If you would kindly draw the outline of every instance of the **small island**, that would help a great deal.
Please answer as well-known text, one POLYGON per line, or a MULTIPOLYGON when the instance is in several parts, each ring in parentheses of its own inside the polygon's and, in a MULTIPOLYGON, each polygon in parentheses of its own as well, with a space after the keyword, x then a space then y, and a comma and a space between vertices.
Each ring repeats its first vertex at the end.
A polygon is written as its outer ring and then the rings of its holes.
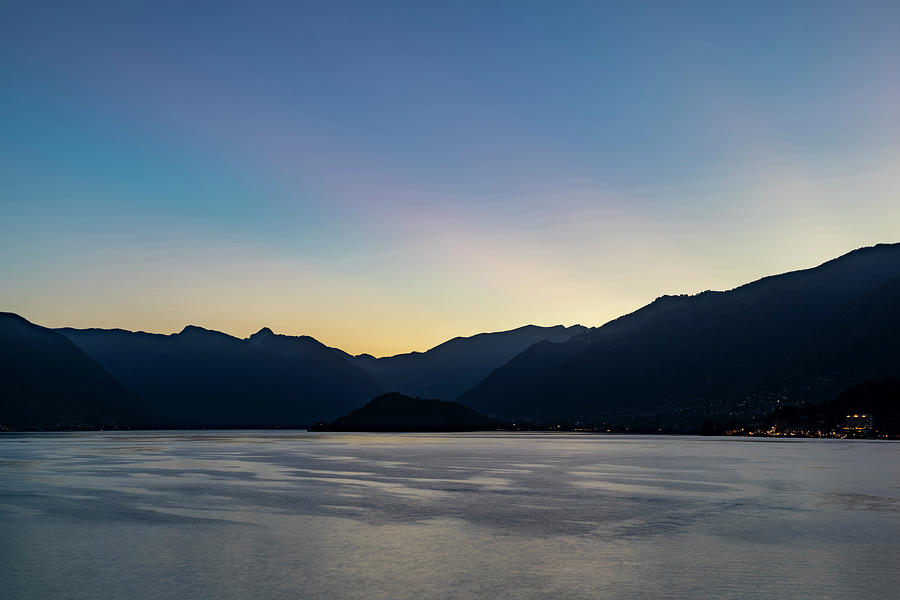
POLYGON ((413 397, 393 392, 378 396, 361 407, 328 423, 321 422, 309 427, 309 431, 348 432, 447 432, 492 431, 501 428, 503 423, 456 402, 413 397))

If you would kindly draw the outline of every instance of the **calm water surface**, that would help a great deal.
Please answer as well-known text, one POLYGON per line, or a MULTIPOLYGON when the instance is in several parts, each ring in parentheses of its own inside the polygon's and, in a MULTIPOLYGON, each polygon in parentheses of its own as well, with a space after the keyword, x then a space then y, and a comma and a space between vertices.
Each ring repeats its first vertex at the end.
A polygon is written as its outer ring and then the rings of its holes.
POLYGON ((900 443, 829 440, 765 440, 536 434, 336 434, 245 432, 4 434, 0 438, 0 594, 4 598, 290 598, 295 599, 420 598, 897 598, 900 588, 900 443))

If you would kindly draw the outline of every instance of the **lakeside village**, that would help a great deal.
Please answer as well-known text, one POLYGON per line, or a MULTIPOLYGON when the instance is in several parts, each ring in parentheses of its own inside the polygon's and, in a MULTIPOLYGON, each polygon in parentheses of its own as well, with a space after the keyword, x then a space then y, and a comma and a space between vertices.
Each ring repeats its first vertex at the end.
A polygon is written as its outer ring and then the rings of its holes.
POLYGON ((682 435, 687 434, 759 437, 852 439, 867 439, 900 440, 900 435, 879 431, 875 426, 874 415, 867 413, 847 414, 843 423, 836 427, 829 428, 820 423, 818 426, 798 425, 785 422, 775 422, 762 426, 755 425, 735 427, 724 431, 703 429, 699 431, 669 427, 657 427, 604 424, 600 426, 592 426, 582 422, 551 425, 537 425, 533 423, 513 422, 499 429, 511 431, 568 431, 590 433, 653 434, 667 434, 682 435))
POLYGON ((739 401, 697 399, 693 402, 682 399, 650 409, 623 411, 611 418, 582 416, 574 420, 551 420, 544 418, 517 419, 501 428, 513 430, 575 431, 589 433, 655 434, 795 438, 864 439, 900 440, 900 380, 888 379, 883 381, 869 382, 845 391, 829 402, 819 403, 791 400, 799 394, 786 387, 776 392, 749 394, 739 401))
POLYGON ((822 427, 807 427, 775 422, 766 427, 743 427, 727 430, 724 435, 733 436, 784 437, 819 438, 852 439, 898 439, 898 436, 880 432, 876 429, 873 415, 866 413, 846 414, 844 422, 838 427, 829 429, 822 427))

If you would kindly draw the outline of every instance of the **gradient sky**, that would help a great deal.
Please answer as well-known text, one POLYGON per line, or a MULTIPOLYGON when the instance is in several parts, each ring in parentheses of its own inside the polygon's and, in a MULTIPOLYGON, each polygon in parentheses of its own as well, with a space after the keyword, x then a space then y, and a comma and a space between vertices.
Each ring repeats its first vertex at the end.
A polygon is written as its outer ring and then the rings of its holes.
POLYGON ((266 324, 278 332, 309 335, 352 352, 383 354, 425 349, 451 337, 532 324, 601 324, 665 294, 729 288, 765 275, 814 265, 857 247, 900 239, 900 2, 371 2, 6 2, 0 4, 0 307, 47 326, 112 327, 171 333, 190 323, 246 336, 266 324))

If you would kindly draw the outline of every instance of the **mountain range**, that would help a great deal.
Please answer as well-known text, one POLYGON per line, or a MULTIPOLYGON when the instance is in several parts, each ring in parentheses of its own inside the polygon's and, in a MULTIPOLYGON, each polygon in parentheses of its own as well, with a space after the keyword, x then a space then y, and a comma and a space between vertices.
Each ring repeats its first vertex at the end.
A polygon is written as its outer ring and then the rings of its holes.
POLYGON ((726 292, 709 291, 690 296, 664 296, 638 310, 560 344, 544 342, 533 345, 459 397, 460 402, 499 418, 549 419, 556 416, 585 419, 593 422, 638 419, 679 425, 679 421, 726 417, 766 410, 771 402, 818 402, 832 397, 842 390, 865 380, 900 375, 900 243, 859 249, 814 268, 768 277, 726 292))
POLYGON ((703 420, 727 421, 755 414, 768 414, 779 405, 823 402, 866 380, 900 376, 900 244, 884 244, 856 250, 819 266, 765 278, 728 291, 662 297, 632 313, 595 328, 526 326, 509 331, 455 338, 426 351, 379 358, 364 354, 353 356, 307 336, 278 335, 266 328, 244 339, 190 325, 172 335, 101 329, 46 329, 10 313, 0 313, 0 428, 105 426, 190 427, 296 427, 333 419, 386 392, 460 402, 495 419, 540 423, 564 422, 633 426, 637 429, 696 431, 703 420))
POLYGON ((326 346, 308 336, 297 337, 277 335, 266 327, 246 339, 188 325, 179 334, 165 335, 115 330, 62 328, 57 332, 73 342, 117 380, 133 391, 151 407, 153 416, 160 425, 170 427, 298 427, 351 410, 384 390, 366 371, 348 363, 326 346))
POLYGON ((334 418, 356 408, 383 392, 418 388, 453 397, 535 341, 566 339, 585 328, 544 327, 528 326, 511 331, 456 338, 429 351, 379 359, 366 355, 355 357, 306 336, 279 335, 265 327, 245 340, 192 325, 170 335, 110 329, 43 328, 11 313, 1 313, 0 324, 4 362, 0 377, 0 428, 67 428, 89 426, 130 426, 175 428, 300 427, 334 418))
POLYGON ((528 325, 509 331, 479 334, 469 337, 456 337, 423 353, 415 352, 380 358, 365 354, 354 356, 346 355, 350 362, 364 369, 375 377, 386 389, 408 395, 446 400, 453 400, 491 373, 494 368, 504 364, 521 352, 537 342, 546 341, 555 343, 564 342, 588 330, 582 325, 546 327, 528 325))

